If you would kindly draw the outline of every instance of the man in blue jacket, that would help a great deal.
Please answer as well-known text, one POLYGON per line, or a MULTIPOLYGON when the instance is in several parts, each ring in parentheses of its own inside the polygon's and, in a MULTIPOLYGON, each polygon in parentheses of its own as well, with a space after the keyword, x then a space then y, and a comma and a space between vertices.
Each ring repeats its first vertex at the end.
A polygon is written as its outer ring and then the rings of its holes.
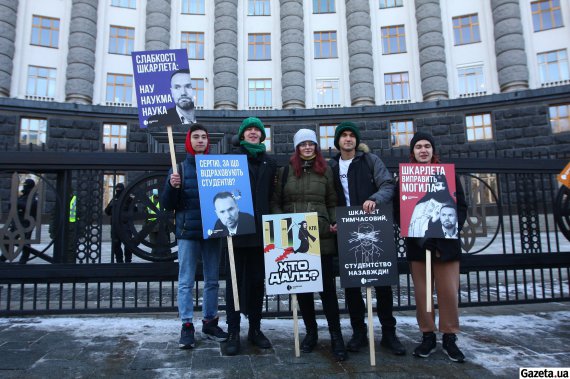
POLYGON ((165 210, 176 210, 176 235, 178 242, 179 280, 178 291, 178 305, 182 326, 179 346, 184 349, 193 348, 195 344, 193 317, 193 288, 195 281, 195 274, 198 261, 201 257, 203 265, 204 284, 202 334, 211 339, 221 342, 226 340, 229 335, 218 326, 218 319, 217 315, 218 307, 220 244, 218 239, 203 239, 203 234, 196 168, 195 155, 200 154, 207 154, 209 149, 209 138, 205 127, 196 123, 191 126, 186 138, 186 144, 187 157, 182 163, 181 173, 175 174, 171 171, 165 184, 160 202, 165 210))

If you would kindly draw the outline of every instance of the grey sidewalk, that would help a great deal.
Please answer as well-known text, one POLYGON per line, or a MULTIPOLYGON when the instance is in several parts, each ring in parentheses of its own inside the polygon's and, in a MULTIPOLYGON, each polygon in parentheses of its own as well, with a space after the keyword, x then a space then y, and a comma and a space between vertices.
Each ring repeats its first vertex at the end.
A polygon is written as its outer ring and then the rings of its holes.
MULTIPOLYGON (((458 343, 467 357, 465 364, 452 363, 443 353, 438 335, 438 351, 427 359, 416 358, 410 353, 420 338, 413 311, 397 313, 399 335, 409 353, 402 357, 393 356, 379 346, 380 328, 376 318, 376 367, 370 367, 368 351, 350 354, 349 359, 338 364, 329 352, 329 339, 325 320, 319 319, 319 344, 313 353, 294 357, 293 334, 293 322, 289 319, 268 319, 262 321, 262 328, 273 344, 273 348, 265 351, 251 346, 247 341, 247 321, 242 321, 242 354, 234 357, 223 356, 223 345, 204 339, 197 332, 197 347, 192 350, 178 350, 179 324, 175 314, 96 316, 8 318, 0 319, 0 378, 298 378, 360 378, 455 377, 459 378, 518 377, 518 367, 570 367, 570 303, 557 303, 471 308, 461 309, 462 330, 458 343)), ((347 319, 343 317, 343 333, 346 341, 352 332, 347 319)), ((300 320, 301 339, 304 333, 304 326, 300 320)))

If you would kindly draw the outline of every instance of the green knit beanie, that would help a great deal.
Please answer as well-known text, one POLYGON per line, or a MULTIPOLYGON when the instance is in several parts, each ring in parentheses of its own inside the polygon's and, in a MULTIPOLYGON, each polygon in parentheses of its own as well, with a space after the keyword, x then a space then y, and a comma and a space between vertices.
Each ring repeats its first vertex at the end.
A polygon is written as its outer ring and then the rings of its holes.
POLYGON ((265 141, 266 136, 265 129, 264 125, 260 119, 255 117, 249 117, 245 119, 244 119, 239 129, 238 134, 238 139, 241 140, 243 139, 243 134, 245 130, 246 129, 250 127, 254 127, 258 128, 261 132, 262 136, 261 137, 261 142, 265 141))
POLYGON ((338 151, 339 149, 340 151, 339 144, 339 140, 341 135, 343 131, 349 130, 349 131, 353 132, 356 138, 356 146, 357 148, 360 143, 360 133, 358 128, 353 122, 347 121, 343 121, 336 127, 334 139, 334 144, 338 151))

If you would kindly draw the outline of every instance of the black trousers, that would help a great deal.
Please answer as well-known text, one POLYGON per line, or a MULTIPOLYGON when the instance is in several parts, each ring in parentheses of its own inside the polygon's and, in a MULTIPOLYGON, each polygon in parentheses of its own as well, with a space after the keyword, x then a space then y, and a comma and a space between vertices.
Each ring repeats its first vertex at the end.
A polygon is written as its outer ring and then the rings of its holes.
MULTIPOLYGON (((333 267, 333 255, 321 255, 322 274, 323 284, 323 291, 319 293, 321 298, 325 315, 330 331, 340 331, 340 322, 338 300, 336 290, 336 284, 333 267)), ((307 329, 317 329, 317 326, 313 293, 299 293, 297 297, 303 320, 307 329)))
POLYGON ((234 248, 234 254, 240 311, 235 311, 229 260, 226 266, 226 314, 228 326, 228 332, 239 332, 240 328, 240 312, 248 315, 249 329, 259 329, 262 315, 262 311, 264 296, 264 283, 265 279, 264 268, 264 259, 262 247, 241 248, 234 248))
POLYGON ((122 244, 120 239, 116 236, 112 235, 111 240, 112 244, 111 246, 113 255, 114 255, 116 263, 121 263, 126 262, 128 263, 132 261, 132 251, 125 246, 124 251, 124 255, 123 253, 122 244))
MULTIPOLYGON (((393 305, 392 290, 391 286, 382 286, 378 287, 374 287, 377 301, 377 314, 383 330, 394 330, 396 326, 396 320, 393 315, 393 305)), ((351 324, 353 330, 365 327, 365 321, 364 323, 366 309, 360 286, 354 288, 346 288, 345 293, 346 301, 349 312, 351 324)))

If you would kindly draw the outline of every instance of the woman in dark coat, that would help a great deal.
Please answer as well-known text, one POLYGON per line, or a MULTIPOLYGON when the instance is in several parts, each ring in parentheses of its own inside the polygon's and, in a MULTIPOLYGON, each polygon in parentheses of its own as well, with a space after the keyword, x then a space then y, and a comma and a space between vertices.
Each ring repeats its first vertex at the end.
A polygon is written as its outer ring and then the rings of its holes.
MULTIPOLYGON (((323 290, 320 294, 331 337, 331 345, 333 353, 338 360, 345 360, 347 355, 340 327, 339 309, 333 265, 333 258, 337 253, 333 234, 330 227, 336 223, 336 216, 335 209, 337 200, 332 171, 324 159, 319 149, 315 132, 308 129, 300 129, 294 136, 295 151, 292 156, 287 170, 281 168, 272 201, 272 213, 276 214, 285 213, 293 213, 316 212, 318 217, 323 285, 323 290)), ((307 333, 301 345, 302 352, 308 353, 312 351, 317 344, 318 336, 313 293, 298 294, 298 301, 307 333)), ((303 241, 297 251, 302 252, 303 241)), ((306 240, 307 246, 310 241, 306 240)))

